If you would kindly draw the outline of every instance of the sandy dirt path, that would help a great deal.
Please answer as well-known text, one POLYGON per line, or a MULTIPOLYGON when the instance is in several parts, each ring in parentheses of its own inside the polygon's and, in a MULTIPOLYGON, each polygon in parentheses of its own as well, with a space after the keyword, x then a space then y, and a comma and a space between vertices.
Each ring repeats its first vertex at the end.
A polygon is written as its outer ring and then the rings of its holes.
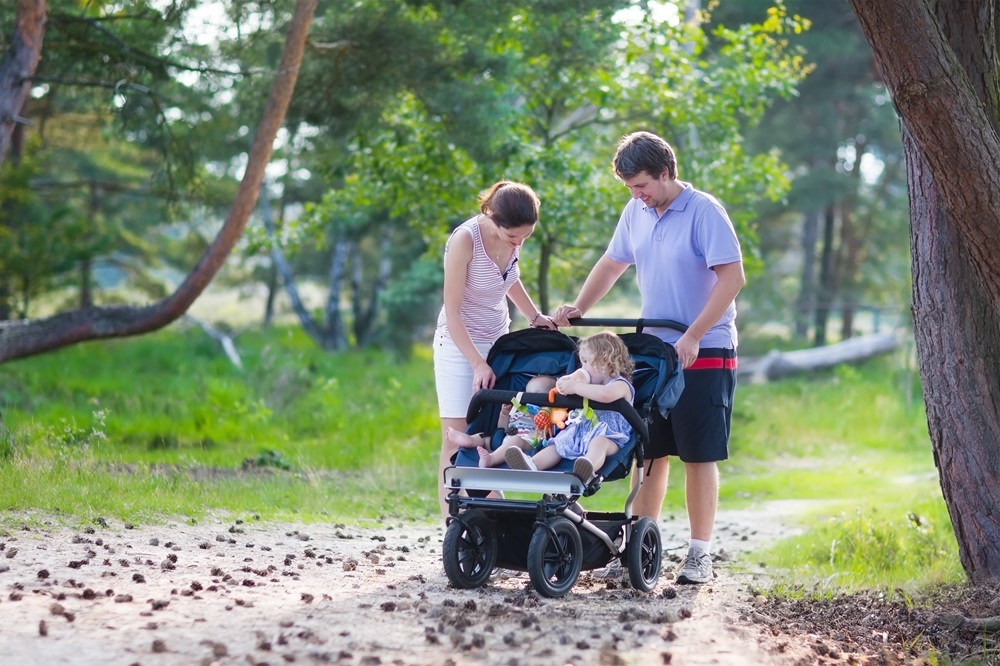
MULTIPOLYGON (((716 542, 718 579, 706 586, 675 586, 668 561, 656 590, 646 595, 621 584, 598 581, 586 572, 564 599, 544 599, 532 590, 526 574, 504 577, 479 590, 451 589, 441 566, 442 526, 388 522, 378 527, 207 520, 194 525, 177 523, 132 528, 103 522, 85 530, 21 528, 0 532, 0 665, 57 664, 163 665, 184 664, 555 664, 806 664, 787 638, 772 635, 745 619, 754 609, 754 574, 736 571, 725 559, 790 531, 775 506, 754 511, 720 514, 716 542)), ((685 530, 678 520, 661 521, 664 549, 674 560, 683 551, 685 530)))

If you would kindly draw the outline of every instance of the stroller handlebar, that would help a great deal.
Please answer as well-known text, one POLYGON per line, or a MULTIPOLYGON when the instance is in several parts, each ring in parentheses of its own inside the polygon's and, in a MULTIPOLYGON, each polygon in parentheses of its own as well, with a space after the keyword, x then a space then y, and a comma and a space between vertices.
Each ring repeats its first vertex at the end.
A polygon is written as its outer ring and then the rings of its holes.
MULTIPOLYGON (((636 432, 641 443, 648 442, 648 427, 646 422, 639 414, 630 402, 622 398, 610 403, 606 403, 595 401, 589 401, 589 406, 594 409, 615 411, 622 414, 636 432)), ((473 395, 467 414, 467 422, 471 422, 478 413, 483 403, 507 403, 514 399, 518 392, 509 390, 481 389, 473 395)), ((555 395, 555 401, 550 401, 547 393, 522 393, 521 402, 534 405, 560 407, 568 409, 583 408, 583 399, 578 396, 555 395)))
POLYGON ((618 327, 634 327, 636 331, 641 333, 644 327, 656 327, 671 328, 683 333, 687 331, 688 326, 682 323, 669 319, 620 318, 577 318, 569 320, 571 326, 595 326, 618 327))

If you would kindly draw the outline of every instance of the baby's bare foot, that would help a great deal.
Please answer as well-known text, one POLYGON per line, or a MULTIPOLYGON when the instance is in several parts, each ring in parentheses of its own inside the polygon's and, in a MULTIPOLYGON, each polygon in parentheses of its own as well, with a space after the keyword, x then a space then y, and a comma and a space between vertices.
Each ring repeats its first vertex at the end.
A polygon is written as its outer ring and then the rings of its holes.
POLYGON ((493 464, 490 458, 491 453, 484 447, 481 446, 477 448, 480 457, 479 466, 482 468, 489 468, 493 466, 493 464))
POLYGON ((463 448, 471 448, 477 446, 477 443, 474 441, 472 436, 453 428, 449 428, 447 434, 447 438, 449 442, 463 448))

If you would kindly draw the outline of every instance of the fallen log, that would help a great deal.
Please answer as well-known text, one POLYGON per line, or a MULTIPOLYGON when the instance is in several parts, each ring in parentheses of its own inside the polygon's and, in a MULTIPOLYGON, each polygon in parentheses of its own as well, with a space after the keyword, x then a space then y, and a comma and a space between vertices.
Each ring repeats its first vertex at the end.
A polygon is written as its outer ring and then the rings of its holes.
POLYGON ((959 614, 943 615, 941 619, 944 624, 957 628, 961 630, 979 632, 995 632, 1000 631, 1000 617, 973 618, 969 618, 959 614))
POLYGON ((200 319, 186 313, 183 318, 200 326, 205 333, 218 343, 229 360, 239 369, 243 369, 241 358, 234 342, 234 337, 224 332, 217 329, 208 322, 200 319))
POLYGON ((760 383, 807 372, 829 368, 844 363, 857 363, 876 356, 892 352, 899 348, 901 341, 900 334, 894 332, 856 337, 837 343, 820 347, 784 352, 773 350, 761 358, 741 360, 738 370, 738 378, 752 383, 760 383))

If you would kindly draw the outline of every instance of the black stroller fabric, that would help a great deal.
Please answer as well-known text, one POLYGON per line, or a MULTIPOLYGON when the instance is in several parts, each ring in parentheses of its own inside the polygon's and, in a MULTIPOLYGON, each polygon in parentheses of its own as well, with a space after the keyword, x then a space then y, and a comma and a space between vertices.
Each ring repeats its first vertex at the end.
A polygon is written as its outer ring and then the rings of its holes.
MULTIPOLYGON (((491 348, 487 359, 497 378, 494 390, 523 391, 528 381, 539 374, 557 377, 570 373, 580 367, 577 351, 577 339, 560 332, 529 328, 503 335, 491 348)), ((675 405, 683 388, 683 378, 674 349, 655 336, 644 333, 626 333, 620 335, 635 363, 632 382, 635 389, 634 408, 648 425, 651 409, 657 409, 665 418, 675 405)), ((495 449, 503 441, 503 432, 496 427, 502 402, 481 402, 474 413, 469 409, 467 433, 485 433, 491 437, 491 448, 495 449)), ((642 462, 641 438, 634 433, 628 443, 606 461, 599 473, 608 481, 628 476, 635 456, 642 462)), ((460 448, 455 460, 457 466, 479 466, 479 456, 475 449, 460 448)), ((554 470, 572 471, 573 460, 564 460, 554 470)))

